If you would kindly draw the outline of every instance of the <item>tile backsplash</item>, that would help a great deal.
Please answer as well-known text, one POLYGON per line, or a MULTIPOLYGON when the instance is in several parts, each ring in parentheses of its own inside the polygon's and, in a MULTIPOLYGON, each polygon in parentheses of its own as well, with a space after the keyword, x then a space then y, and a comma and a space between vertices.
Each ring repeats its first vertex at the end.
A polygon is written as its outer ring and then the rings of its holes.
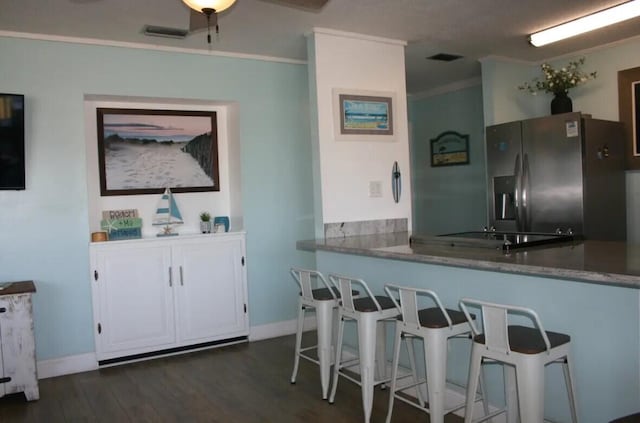
POLYGON ((408 218, 399 218, 397 219, 384 219, 364 221, 343 222, 329 223, 324 223, 324 230, 325 238, 332 238, 350 236, 378 234, 382 233, 405 232, 408 230, 408 218))

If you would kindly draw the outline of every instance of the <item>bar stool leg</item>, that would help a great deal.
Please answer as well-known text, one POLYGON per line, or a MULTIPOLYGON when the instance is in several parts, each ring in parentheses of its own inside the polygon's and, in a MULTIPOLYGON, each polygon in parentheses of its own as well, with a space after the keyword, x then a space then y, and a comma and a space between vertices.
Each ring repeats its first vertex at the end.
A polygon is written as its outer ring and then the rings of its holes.
POLYGON ((533 358, 523 363, 516 366, 516 374, 521 423, 538 423, 543 422, 544 414, 544 366, 537 358, 533 358))
POLYGON ((363 313, 362 317, 358 321, 359 355, 360 361, 361 383, 363 405, 363 409, 365 418, 364 421, 368 423, 370 420, 372 409, 375 378, 374 379, 375 369, 375 358, 377 335, 377 322, 374 316, 369 316, 370 313, 363 313))
MULTIPOLYGON (((490 413, 489 407, 489 403, 488 399, 484 373, 484 370, 481 366, 479 377, 479 384, 482 401, 483 409, 485 417, 490 413)), ((491 423, 494 421, 490 418, 487 422, 491 423)))
POLYGON ((299 309, 297 322, 296 341, 295 347, 294 366, 290 382, 295 385, 299 365, 302 337, 303 328, 305 312, 305 308, 300 301, 298 309, 299 309))
MULTIPOLYGON (((376 327, 376 340, 375 361, 376 367, 377 379, 374 378, 374 380, 383 381, 387 378, 386 359, 386 321, 378 321, 376 327)), ((381 385, 381 389, 385 389, 386 386, 384 382, 381 385)))
POLYGON ((482 354, 480 348, 474 343, 471 349, 471 355, 466 393, 465 410, 464 423, 472 423, 473 411, 475 400, 475 394, 477 391, 478 381, 480 373, 482 361, 482 354))
MULTIPOLYGON (((447 351, 447 338, 443 335, 442 331, 427 331, 425 338, 425 363, 428 385, 428 399, 431 423, 444 423, 444 403, 446 387, 447 351)), ((473 398, 475 398, 475 389, 473 392, 473 398)))
POLYGON ((394 348, 394 352, 392 366, 391 384, 389 394, 388 408, 388 412, 386 418, 386 423, 390 423, 393 409, 393 405, 395 397, 396 386, 397 382, 397 373, 399 361, 400 351, 402 339, 402 334, 401 323, 397 321, 396 326, 394 348))
POLYGON ((339 376, 339 373, 341 361, 342 348, 344 329, 345 322, 343 316, 339 315, 338 327, 335 348, 335 356, 333 376, 333 380, 331 393, 329 399, 329 403, 333 404, 335 398, 339 376))
POLYGON ((506 411, 506 418, 507 423, 520 423, 518 403, 519 402, 516 378, 516 370, 513 365, 503 364, 504 379, 505 387, 506 411))
POLYGON ((567 390, 570 409, 571 414, 572 418, 572 423, 577 423, 578 419, 577 414, 575 398, 575 387, 572 376, 573 373, 572 368, 572 358, 569 353, 565 358, 565 362, 563 364, 563 371, 567 390))
POLYGON ((416 360, 415 357, 415 343, 418 339, 411 337, 405 337, 407 347, 409 363, 411 368, 413 381, 416 386, 416 392, 419 404, 423 407, 425 406, 425 399, 427 395, 426 390, 426 383, 418 385, 419 377, 418 377, 416 360))
POLYGON ((321 378, 322 398, 326 400, 328 395, 331 363, 332 324, 333 316, 333 302, 327 301, 319 301, 316 308, 317 330, 317 351, 321 378))

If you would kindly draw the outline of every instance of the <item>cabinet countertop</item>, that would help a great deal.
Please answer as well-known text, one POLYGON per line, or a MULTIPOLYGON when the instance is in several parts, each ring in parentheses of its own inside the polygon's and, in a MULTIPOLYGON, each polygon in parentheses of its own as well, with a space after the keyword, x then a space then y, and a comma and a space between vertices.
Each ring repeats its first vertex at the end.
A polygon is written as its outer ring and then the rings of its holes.
POLYGON ((640 288, 640 245, 609 241, 580 241, 514 250, 507 253, 497 250, 483 248, 453 247, 441 245, 410 245, 408 232, 393 233, 297 241, 297 249, 309 251, 324 251, 430 264, 450 266, 481 270, 519 274, 633 288, 640 288))
POLYGON ((18 282, 11 282, 11 285, 4 289, 0 290, 0 296, 7 295, 11 295, 29 293, 35 293, 36 291, 35 284, 31 281, 20 281, 18 282))
POLYGON ((186 233, 175 236, 161 237, 145 237, 133 239, 106 241, 90 241, 89 245, 93 246, 126 244, 150 242, 158 243, 179 241, 184 240, 199 240, 206 241, 207 239, 216 238, 221 239, 227 237, 232 237, 240 235, 246 235, 246 231, 228 231, 230 232, 204 234, 200 233, 186 233))

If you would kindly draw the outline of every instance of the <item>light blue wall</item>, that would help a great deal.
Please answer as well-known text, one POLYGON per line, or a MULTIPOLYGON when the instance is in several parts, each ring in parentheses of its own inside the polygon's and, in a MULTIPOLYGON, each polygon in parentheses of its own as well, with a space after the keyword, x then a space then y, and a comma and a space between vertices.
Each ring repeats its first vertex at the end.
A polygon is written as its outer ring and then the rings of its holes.
POLYGON ((486 204, 486 177, 482 89, 480 84, 450 92, 425 98, 409 99, 409 117, 412 129, 411 146, 413 218, 413 231, 418 233, 439 234, 481 229, 487 223, 486 204), (459 133, 469 135, 470 163, 465 165, 430 167, 430 141, 444 131, 455 131, 459 133))
MULTIPOLYGON (((457 309, 459 299, 465 297, 526 306, 536 310, 546 330, 568 333, 571 337, 574 362, 577 401, 580 421, 584 423, 601 423, 637 411, 640 394, 640 368, 638 335, 640 328, 638 300, 638 290, 566 281, 398 261, 324 252, 317 252, 318 267, 322 272, 344 274, 364 279, 376 295, 384 295, 383 288, 385 283, 428 288, 437 292, 446 308, 457 309)), ((546 369, 545 416, 554 421, 570 421, 561 367, 555 365, 546 369)), ((458 344, 452 345, 448 370, 454 381, 465 382, 469 359, 468 346, 458 344)), ((490 399, 493 404, 501 404, 502 390, 499 368, 489 368, 490 399)))
POLYGON ((313 237, 313 207, 307 73, 307 66, 211 56, 7 38, 0 38, 0 92, 22 93, 26 99, 27 190, 23 191, 0 191, 0 280, 34 280, 38 290, 34 302, 37 357, 41 360, 94 351, 89 271, 87 198, 83 98, 86 94, 236 101, 239 105, 242 176, 242 195, 247 244, 251 326, 292 319, 296 313, 294 307, 281 307, 282 302, 294 304, 296 294, 287 272, 290 265, 314 266, 314 255, 296 251, 295 241, 313 237))

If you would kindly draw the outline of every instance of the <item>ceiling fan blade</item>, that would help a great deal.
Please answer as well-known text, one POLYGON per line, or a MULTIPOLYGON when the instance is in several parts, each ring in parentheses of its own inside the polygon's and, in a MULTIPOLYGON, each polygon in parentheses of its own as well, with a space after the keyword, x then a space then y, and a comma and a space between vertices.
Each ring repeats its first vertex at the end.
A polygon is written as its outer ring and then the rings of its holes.
POLYGON ((329 0, 261 0, 264 1, 269 2, 277 4, 284 6, 297 8, 306 10, 311 11, 319 11, 327 4, 329 0))
MULTIPOLYGON (((189 32, 191 32, 203 29, 206 29, 208 25, 207 21, 207 17, 204 13, 198 12, 190 8, 189 32)), ((217 14, 212 14, 210 17, 210 27, 214 29, 217 23, 217 14)))

